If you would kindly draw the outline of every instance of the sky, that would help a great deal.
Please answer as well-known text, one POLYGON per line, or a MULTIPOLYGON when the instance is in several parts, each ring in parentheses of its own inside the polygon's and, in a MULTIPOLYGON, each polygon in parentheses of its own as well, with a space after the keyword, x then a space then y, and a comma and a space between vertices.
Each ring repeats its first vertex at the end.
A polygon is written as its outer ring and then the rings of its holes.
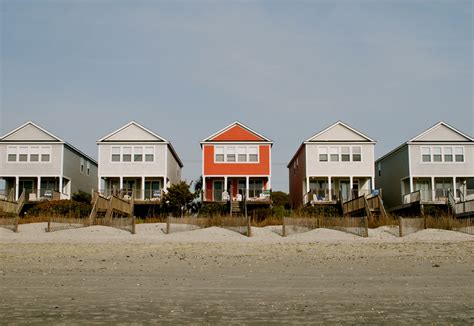
POLYGON ((474 136, 473 71, 473 1, 348 1, 158 1, 124 0, 66 1, 0 0, 0 134, 4 134, 25 122, 31 120, 97 159, 97 140, 133 120, 171 141, 184 163, 183 177, 190 181, 199 177, 201 172, 201 140, 237 120, 274 141, 272 161, 272 190, 288 191, 288 174, 286 166, 302 141, 340 120, 376 140, 376 159, 441 120, 470 135, 474 136))

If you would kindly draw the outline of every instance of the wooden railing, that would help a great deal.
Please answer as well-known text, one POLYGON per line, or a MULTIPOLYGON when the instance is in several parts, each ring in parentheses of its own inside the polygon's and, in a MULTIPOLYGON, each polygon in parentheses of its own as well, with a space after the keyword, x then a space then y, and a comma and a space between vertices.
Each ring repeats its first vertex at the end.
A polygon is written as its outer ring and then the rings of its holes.
POLYGON ((343 214, 346 215, 351 213, 352 212, 363 209, 366 209, 366 197, 363 195, 358 197, 351 200, 347 201, 342 204, 343 210, 343 214))
POLYGON ((21 212, 26 201, 26 191, 24 190, 23 189, 22 193, 19 198, 17 202, 17 214, 18 216, 21 212))
POLYGON ((416 202, 419 202, 421 199, 421 193, 419 190, 405 195, 403 197, 403 204, 408 204, 416 202))
POLYGON ((473 213, 474 213, 474 200, 470 200, 468 201, 460 202, 455 204, 455 211, 456 215, 462 214, 473 213))

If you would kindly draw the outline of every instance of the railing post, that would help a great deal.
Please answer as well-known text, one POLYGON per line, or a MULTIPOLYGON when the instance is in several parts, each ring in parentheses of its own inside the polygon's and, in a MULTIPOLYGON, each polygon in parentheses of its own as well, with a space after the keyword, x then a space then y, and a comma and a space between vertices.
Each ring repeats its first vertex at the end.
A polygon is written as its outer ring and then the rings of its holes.
POLYGON ((167 217, 166 228, 166 234, 169 234, 170 232, 170 215, 169 213, 167 217))
POLYGON ((132 232, 130 233, 135 234, 136 234, 136 219, 134 215, 132 218, 132 232))
POLYGON ((400 215, 399 217, 399 237, 403 237, 403 226, 402 228, 403 223, 403 219, 400 215))
POLYGON ((51 232, 51 221, 52 217, 50 216, 47 223, 47 232, 51 232))
POLYGON ((247 236, 250 237, 252 236, 251 229, 251 220, 250 216, 247 216, 247 225, 248 229, 247 236))
POLYGON ((19 232, 18 226, 19 222, 19 218, 20 217, 16 216, 15 221, 15 227, 14 232, 17 233, 19 232))
POLYGON ((286 228, 285 217, 283 217, 282 224, 282 236, 285 237, 286 237, 286 228))
POLYGON ((364 218, 364 225, 365 233, 365 237, 368 237, 368 219, 366 215, 364 218))

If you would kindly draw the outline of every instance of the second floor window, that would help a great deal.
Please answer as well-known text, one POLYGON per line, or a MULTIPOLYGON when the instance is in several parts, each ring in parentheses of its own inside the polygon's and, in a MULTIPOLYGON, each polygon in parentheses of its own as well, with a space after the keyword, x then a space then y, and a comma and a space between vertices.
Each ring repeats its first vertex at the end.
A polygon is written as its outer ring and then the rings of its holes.
POLYGON ((132 160, 132 148, 130 147, 123 147, 122 150, 122 161, 125 162, 131 162, 132 160))
POLYGON ((429 147, 423 147, 421 148, 422 158, 422 162, 431 162, 431 152, 429 147))
POLYGON ((143 160, 143 148, 141 147, 134 147, 134 162, 142 162, 143 160))
POLYGON ((461 147, 455 147, 454 150, 455 158, 455 162, 464 162, 464 157, 463 148, 461 147))
POLYGON ((259 162, 259 146, 214 146, 214 162, 219 163, 224 162, 235 163, 233 162, 244 163, 249 163, 247 162, 255 163, 259 162))
POLYGON ((121 154, 120 147, 112 147, 111 150, 111 161, 114 162, 120 162, 120 156, 121 154))
POLYGON ((460 163, 464 162, 464 147, 446 147, 436 146, 430 147, 426 146, 421 148, 421 160, 423 163, 427 163, 431 162, 436 163, 451 163, 455 162, 460 163))
POLYGON ((148 162, 153 162, 154 160, 154 147, 145 147, 145 161, 148 162))
POLYGON ((83 173, 84 173, 84 166, 85 162, 83 158, 81 158, 80 163, 80 172, 83 173))
POLYGON ((23 145, 19 146, 7 146, 7 162, 28 162, 32 163, 43 162, 50 162, 51 158, 51 146, 32 146, 23 145))

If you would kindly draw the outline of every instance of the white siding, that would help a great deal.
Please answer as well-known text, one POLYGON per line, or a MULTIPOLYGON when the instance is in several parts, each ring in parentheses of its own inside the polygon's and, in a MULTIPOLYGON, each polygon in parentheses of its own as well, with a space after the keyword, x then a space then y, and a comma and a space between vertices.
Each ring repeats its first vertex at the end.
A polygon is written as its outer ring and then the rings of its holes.
POLYGON ((167 148, 167 144, 134 143, 125 145, 118 143, 111 144, 107 143, 99 143, 99 176, 106 176, 163 176, 165 173, 165 155, 167 148), (117 146, 140 146, 147 147, 151 146, 155 148, 154 158, 154 162, 111 162, 111 148, 117 146))
POLYGON ((61 150, 62 144, 53 144, 37 143, 31 142, 33 143, 21 143, 21 146, 51 146, 51 153, 50 162, 7 162, 7 146, 20 146, 20 144, 6 143, 0 143, 0 176, 59 176, 61 173, 61 150))
POLYGON ((343 143, 345 142, 336 143, 330 142, 332 143, 316 143, 306 144, 306 152, 308 165, 306 166, 307 176, 365 176, 370 177, 374 175, 374 144, 354 143, 343 143), (360 146, 362 158, 361 162, 319 162, 318 150, 318 146, 330 147, 333 146, 339 147, 344 146, 360 146))
POLYGON ((474 143, 464 142, 466 143, 434 143, 412 144, 409 145, 411 169, 412 176, 474 176, 474 143), (421 162, 421 147, 464 147, 464 162, 421 162))

